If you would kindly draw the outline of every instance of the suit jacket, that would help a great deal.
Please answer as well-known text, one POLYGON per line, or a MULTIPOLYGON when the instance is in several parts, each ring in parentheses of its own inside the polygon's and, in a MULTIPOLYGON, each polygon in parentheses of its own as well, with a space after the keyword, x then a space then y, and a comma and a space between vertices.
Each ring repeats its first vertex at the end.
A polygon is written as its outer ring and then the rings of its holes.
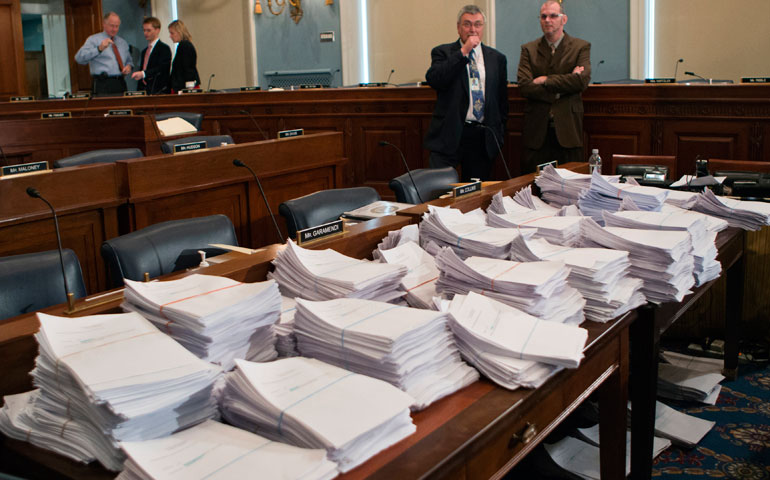
POLYGON ((197 69, 197 53, 192 43, 185 40, 179 42, 172 65, 170 83, 171 89, 177 92, 185 88, 185 83, 189 81, 195 81, 196 86, 200 85, 200 78, 197 69))
MULTIPOLYGON (((460 41, 437 46, 431 51, 432 63, 426 74, 427 83, 437 92, 437 99, 429 128, 423 144, 426 149, 448 155, 454 154, 459 147, 464 123, 469 105, 469 77, 466 66, 471 61, 462 54, 460 41)), ((502 146, 508 113, 507 82, 507 61, 505 55, 492 48, 482 44, 485 70, 484 100, 484 124, 491 128, 502 146)), ((485 141, 487 154, 491 159, 498 154, 498 148, 493 135, 489 130, 485 130, 485 141)))
MULTIPOLYGON (((147 67, 144 71, 145 76, 144 81, 138 81, 137 90, 147 90, 149 94, 169 93, 169 74, 171 63, 171 51, 169 46, 162 41, 158 40, 149 57, 147 67)), ((141 57, 142 65, 146 53, 148 46, 142 52, 141 57)))
POLYGON ((557 139, 562 147, 571 148, 582 146, 583 136, 583 112, 582 93, 590 82, 590 43, 565 34, 556 52, 552 55, 545 36, 522 46, 518 72, 518 81, 520 94, 528 100, 524 111, 523 143, 527 148, 538 149, 543 145, 547 131, 550 113, 553 115, 557 139), (544 75, 548 77, 544 85, 535 85, 533 79, 544 75), (573 74, 572 70, 579 65, 585 68, 582 74, 573 74))

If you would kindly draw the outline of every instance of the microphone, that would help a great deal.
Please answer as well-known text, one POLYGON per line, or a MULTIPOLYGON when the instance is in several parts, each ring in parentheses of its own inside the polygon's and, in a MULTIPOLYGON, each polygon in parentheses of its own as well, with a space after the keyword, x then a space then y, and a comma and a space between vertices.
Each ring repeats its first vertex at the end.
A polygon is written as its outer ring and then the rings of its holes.
POLYGON ((252 115, 246 110, 240 110, 239 113, 243 114, 248 116, 257 128, 262 135, 264 139, 265 140, 269 140, 268 136, 265 133, 261 128, 258 123, 252 115))
POLYGON ((391 70, 387 79, 385 83, 387 85, 393 85, 390 82, 390 80, 392 76, 395 71, 395 69, 391 69, 391 70))
POLYGON ((233 165, 237 167, 244 167, 251 173, 255 180, 258 186, 260 192, 264 201, 269 214, 271 218, 281 243, 286 243, 279 228, 275 217, 269 205, 268 200, 263 189, 258 177, 252 168, 251 168, 240 160, 235 158, 233 161, 233 165))
POLYGON ((508 179, 512 179, 507 163, 505 160, 501 147, 501 145, 494 130, 486 124, 480 123, 479 125, 484 128, 491 132, 494 139, 503 164, 507 175, 508 179))
POLYGON ((679 58, 675 64, 675 70, 674 79, 676 80, 677 75, 678 71, 678 68, 679 64, 683 62, 683 58, 679 58))
POLYGON ((685 71, 686 76, 687 75, 696 77, 710 83, 709 80, 699 75, 689 71, 685 71))
MULTIPOLYGON (((332 84, 336 76, 336 74, 340 72, 341 70, 339 67, 332 72, 332 80, 331 78, 332 84)), ((340 83, 341 86, 342 82, 342 80, 340 83)))
POLYGON ((209 92, 211 92, 210 86, 213 78, 216 76, 214 75, 216 74, 212 73, 209 78, 206 91, 209 92))
MULTIPOLYGON (((604 59, 603 59, 599 61, 594 72, 594 74, 595 74, 599 71, 599 67, 606 62, 605 61, 604 59)), ((593 84, 600 84, 602 83, 598 81, 594 81, 593 84)), ((597 76, 599 76, 598 75, 594 75, 597 76)))
POLYGON ((27 187, 26 192, 30 197, 42 200, 50 209, 52 213, 54 221, 56 237, 57 237, 58 249, 62 273, 64 283, 65 295, 68 307, 66 311, 68 313, 72 313, 74 309, 74 295, 70 291, 66 276, 63 258, 63 252, 59 227, 58 220, 54 207, 44 198, 42 196, 38 190, 33 187, 27 187))
POLYGON ((418 198, 420 203, 424 203, 423 199, 422 199, 418 188, 412 176, 411 170, 409 168, 404 155, 400 148, 393 144, 382 139, 379 143, 380 146, 390 146, 394 148, 399 152, 411 182, 415 189, 418 198))

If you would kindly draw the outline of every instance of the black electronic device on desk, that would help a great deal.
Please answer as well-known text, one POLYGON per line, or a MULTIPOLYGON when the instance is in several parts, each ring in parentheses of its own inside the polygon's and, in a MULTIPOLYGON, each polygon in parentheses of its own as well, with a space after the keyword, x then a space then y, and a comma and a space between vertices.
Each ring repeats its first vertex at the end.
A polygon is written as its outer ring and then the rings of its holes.
POLYGON ((759 172, 733 171, 718 171, 714 172, 714 177, 726 177, 722 183, 724 195, 740 197, 745 200, 766 201, 770 201, 770 174, 759 172))
POLYGON ((658 165, 649 165, 623 164, 616 167, 616 173, 621 175, 621 179, 633 178, 639 185, 646 186, 652 186, 666 188, 674 181, 668 178, 669 167, 658 165))

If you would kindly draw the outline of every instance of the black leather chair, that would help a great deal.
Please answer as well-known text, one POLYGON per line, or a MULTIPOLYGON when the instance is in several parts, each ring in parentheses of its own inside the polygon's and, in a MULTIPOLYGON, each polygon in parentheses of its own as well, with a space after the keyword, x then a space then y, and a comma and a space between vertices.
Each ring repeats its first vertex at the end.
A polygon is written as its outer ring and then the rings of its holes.
POLYGON ((193 125, 197 129, 195 130, 200 130, 202 126, 203 114, 199 113, 187 112, 169 112, 165 113, 159 113, 154 115, 155 120, 156 122, 167 119, 177 117, 181 118, 193 125))
POLYGON ((459 182, 459 177, 457 171, 451 167, 435 169, 417 169, 412 171, 413 184, 408 173, 402 175, 393 179, 389 183, 389 188, 395 193, 397 202, 415 204, 429 201, 437 198, 451 189, 451 184, 459 182), (415 184, 419 190, 419 197, 415 188, 415 184))
POLYGON ((214 136, 198 136, 184 137, 163 142, 161 146, 163 153, 173 153, 174 145, 202 141, 206 141, 206 148, 220 147, 222 143, 231 144, 235 143, 230 135, 216 135, 214 136))
POLYGON ((101 247, 101 254, 108 268, 111 287, 123 286, 123 278, 139 281, 143 279, 146 271, 152 278, 179 270, 196 266, 200 263, 199 249, 207 252, 207 258, 226 253, 226 250, 212 247, 208 244, 215 243, 237 245, 237 240, 232 222, 226 215, 213 215, 211 216, 162 222, 128 234, 105 241, 101 247))
POLYGON ((625 165, 621 164, 616 166, 615 173, 624 177, 631 177, 637 180, 643 180, 646 174, 651 173, 658 174, 662 174, 663 178, 657 180, 661 180, 669 179, 668 171, 668 167, 660 165, 625 165))
MULTIPOLYGON (((58 250, 17 255, 0 258, 0 319, 12 317, 66 302, 65 290, 58 250)), ((69 249, 63 249, 63 257, 68 286, 76 299, 86 296, 86 290, 79 261, 75 253, 69 249)))
POLYGON ((54 161, 54 168, 59 168, 99 163, 112 163, 119 160, 143 157, 143 152, 137 148, 126 148, 122 149, 107 149, 95 150, 78 154, 54 161))
POLYGON ((298 230, 316 226, 336 220, 344 213, 380 200, 379 194, 372 187, 352 187, 354 188, 333 189, 316 192, 305 196, 284 202, 279 205, 279 212, 286 220, 289 237, 294 239, 298 230))

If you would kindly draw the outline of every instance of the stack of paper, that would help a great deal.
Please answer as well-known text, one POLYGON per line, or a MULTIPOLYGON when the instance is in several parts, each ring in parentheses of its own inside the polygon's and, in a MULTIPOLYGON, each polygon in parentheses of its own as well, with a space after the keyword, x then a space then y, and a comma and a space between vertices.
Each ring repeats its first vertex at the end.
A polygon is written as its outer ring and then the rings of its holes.
POLYGON ((770 225, 770 203, 750 201, 744 201, 723 197, 718 197, 709 190, 706 190, 702 195, 698 196, 696 201, 692 208, 693 210, 718 217, 727 221, 730 226, 754 231, 759 230, 764 226, 770 225))
POLYGON ((569 270, 562 261, 524 262, 517 262, 479 257, 471 257, 462 261, 451 249, 443 248, 436 257, 436 263, 440 271, 437 289, 438 293, 456 294, 479 293, 515 307, 541 319, 561 323, 580 324, 584 319, 583 308, 585 301, 577 290, 567 283, 569 270))
POLYGON ((620 210, 620 205, 624 198, 629 197, 639 209, 645 211, 659 211, 670 191, 654 187, 646 187, 629 184, 611 183, 595 171, 592 177, 590 188, 581 192, 578 204, 582 213, 593 218, 597 222, 602 222, 602 211, 616 212, 620 210))
MULTIPOLYGON (((199 359, 136 313, 63 318, 38 313, 41 329, 35 336, 38 341, 40 353, 32 373, 34 385, 41 390, 34 403, 35 416, 44 416, 47 411, 52 422, 64 418, 76 421, 80 432, 88 432, 87 436, 76 435, 70 440, 99 459, 108 469, 119 470, 124 455, 117 449, 117 441, 145 440, 164 436, 217 415, 217 405, 211 394, 214 383, 221 374, 221 369, 199 359), (105 445, 112 445, 112 451, 104 453, 105 445)), ((56 433, 67 429, 69 420, 59 424, 56 433)), ((53 429, 48 425, 47 430, 49 436, 53 429)))
POLYGON ((463 357, 476 367, 491 380, 505 388, 514 389, 520 386, 537 387, 560 367, 576 368, 583 357, 582 353, 587 337, 587 331, 579 327, 540 320, 512 307, 474 293, 466 295, 456 295, 449 304, 448 311, 451 315, 450 324, 463 357))
POLYGON ((273 263, 275 271, 268 274, 268 278, 272 278, 276 280, 283 295, 314 300, 325 300, 342 297, 363 298, 385 301, 389 301, 403 296, 404 292, 399 289, 400 281, 407 272, 407 268, 399 265, 392 265, 351 258, 330 249, 322 250, 310 250, 299 247, 292 241, 288 239, 286 248, 278 253, 273 263))
POLYGON ((420 411, 435 401, 478 380, 478 373, 462 361, 447 323, 447 315, 439 312, 399 306, 375 301, 356 299, 338 299, 321 302, 315 302, 298 299, 295 331, 302 356, 312 357, 340 367, 386 381, 405 391, 416 400, 411 409, 420 411))
POLYGON ((674 190, 669 190, 669 194, 666 199, 666 203, 680 208, 690 210, 695 203, 700 195, 700 193, 694 192, 674 190))
POLYGON ((615 227, 654 230, 679 231, 685 231, 689 233, 692 241, 692 253, 694 257, 694 273, 696 287, 718 277, 721 271, 721 264, 717 261, 716 234, 707 230, 708 226, 705 215, 695 215, 683 210, 677 209, 673 211, 661 212, 627 211, 613 213, 604 211, 603 216, 607 227, 615 227))
POLYGON ((420 235, 422 246, 431 241, 439 246, 452 248, 462 258, 473 256, 479 256, 502 259, 508 258, 511 240, 519 235, 534 235, 535 229, 519 229, 497 228, 491 227, 486 224, 486 215, 479 210, 465 214, 455 209, 429 206, 429 212, 424 215, 420 225, 420 235))
POLYGON ((255 361, 268 361, 277 357, 275 346, 276 341, 273 326, 279 320, 280 296, 276 282, 243 283, 224 277, 195 274, 176 280, 157 282, 137 282, 126 279, 122 309, 139 313, 200 358, 221 366, 227 371, 233 368, 235 358, 243 358, 255 361))
POLYGON ((388 250, 409 242, 419 243, 419 226, 416 224, 411 224, 396 230, 388 231, 387 237, 384 237, 373 252, 373 258, 376 260, 380 260, 380 251, 388 250))
POLYGON ((281 303, 280 318, 278 322, 275 326, 275 332, 277 337, 276 348, 279 357, 290 357, 299 355, 296 348, 296 337, 294 333, 294 319, 296 311, 296 301, 290 297, 281 296, 281 303))
MULTIPOLYGON (((660 213, 674 213, 678 215, 688 215, 704 219, 706 225, 706 229, 710 232, 717 233, 722 231, 729 226, 727 221, 716 217, 699 212, 679 207, 667 202, 661 209, 660 213)), ((634 205, 632 206, 633 202, 629 201, 628 199, 624 199, 621 205, 621 211, 639 211, 640 209, 634 205)))
POLYGON ((503 228, 515 228, 524 227, 537 229, 532 238, 543 238, 557 245, 574 246, 580 244, 581 226, 584 217, 576 216, 556 216, 536 210, 530 210, 526 212, 520 212, 497 214, 492 212, 488 213, 488 221, 491 226, 503 228))
POLYGON ((380 251, 380 260, 386 263, 402 265, 408 268, 408 272, 401 282, 401 287, 407 292, 405 297, 408 304, 414 308, 432 309, 432 298, 436 295, 436 284, 439 274, 434 258, 414 242, 408 242, 394 248, 380 251))
POLYGON ((644 281, 643 292, 648 301, 656 302, 681 301, 694 283, 693 271, 694 265, 690 235, 684 231, 671 231, 645 230, 611 227, 603 228, 591 220, 584 222, 584 247, 601 247, 627 251, 631 264, 630 274, 644 281))
POLYGON ((237 428, 212 421, 207 421, 197 426, 164 438, 139 442, 122 442, 121 447, 128 456, 124 470, 116 479, 123 480, 220 479, 253 478, 257 476, 268 479, 294 479, 321 480, 334 478, 338 473, 335 463, 328 460, 324 449, 304 449, 272 441, 237 428))
POLYGON ((592 175, 576 173, 566 169, 554 168, 549 165, 544 168, 535 180, 535 184, 539 187, 543 200, 548 204, 553 206, 562 207, 568 205, 577 205, 579 196, 582 191, 588 189, 591 184, 592 175))
POLYGON ((571 270, 567 280, 571 286, 577 289, 586 301, 584 311, 587 319, 599 322, 607 322, 645 303, 646 299, 641 290, 643 286, 642 280, 630 276, 630 264, 628 252, 603 248, 572 248, 553 245, 543 239, 531 240, 520 238, 512 243, 511 256, 513 260, 528 262, 537 261, 563 261, 571 270))
POLYGON ((721 390, 720 383, 725 377, 718 373, 709 373, 660 362, 658 372, 658 395, 666 399, 689 401, 696 401, 712 405, 715 404, 721 390))
POLYGON ((224 416, 230 424, 251 431, 256 431, 268 438, 304 448, 324 448, 341 472, 347 472, 389 446, 412 434, 416 429, 411 420, 409 406, 415 402, 410 395, 383 381, 355 373, 312 359, 294 357, 267 363, 256 363, 237 360, 237 369, 228 374, 221 407, 224 416))
POLYGON ((544 212, 552 212, 556 215, 558 215, 566 210, 564 206, 560 209, 548 204, 533 194, 531 185, 527 185, 526 187, 516 192, 512 199, 516 202, 515 203, 534 210, 538 210, 544 212))
POLYGON ((167 119, 155 122, 162 137, 173 136, 194 133, 198 131, 194 125, 180 117, 172 117, 167 119))
MULTIPOLYGON (((696 446, 702 439, 714 426, 716 422, 710 421, 686 414, 668 406, 658 400, 656 403, 655 424, 655 435, 671 440, 674 444, 689 448, 696 446)), ((629 402, 629 416, 633 405, 629 402)))

